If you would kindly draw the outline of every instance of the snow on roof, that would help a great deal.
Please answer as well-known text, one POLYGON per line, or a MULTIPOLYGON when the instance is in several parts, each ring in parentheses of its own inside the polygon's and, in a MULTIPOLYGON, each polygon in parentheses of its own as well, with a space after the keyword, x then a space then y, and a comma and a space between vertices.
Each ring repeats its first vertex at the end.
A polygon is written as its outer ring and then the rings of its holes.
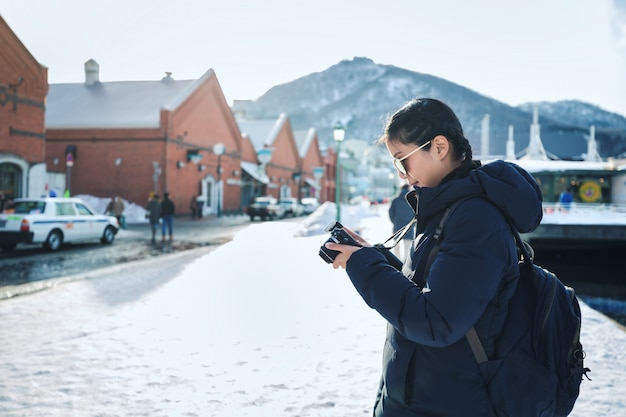
POLYGON ((214 74, 210 69, 199 80, 175 80, 168 76, 158 81, 139 81, 101 82, 91 85, 83 83, 50 84, 46 103, 45 122, 46 129, 80 128, 159 128, 160 118, 160 110, 164 108, 175 109, 203 82, 214 74))
POLYGON ((293 131, 294 139, 296 143, 300 157, 304 158, 314 139, 316 134, 315 128, 311 128, 307 130, 301 130, 293 131))
POLYGON ((262 148, 267 144, 271 145, 275 137, 279 130, 275 129, 277 125, 282 126, 281 119, 248 119, 237 117, 236 121, 242 134, 247 134, 256 151, 262 148))

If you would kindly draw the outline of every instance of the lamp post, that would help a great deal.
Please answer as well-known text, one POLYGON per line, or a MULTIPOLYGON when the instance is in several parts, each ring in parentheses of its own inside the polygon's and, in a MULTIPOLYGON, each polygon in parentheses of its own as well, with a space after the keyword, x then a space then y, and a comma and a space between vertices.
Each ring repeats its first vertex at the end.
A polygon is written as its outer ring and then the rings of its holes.
POLYGON ((341 218, 340 195, 341 180, 340 175, 340 145, 344 138, 345 134, 345 130, 339 123, 333 130, 333 137, 337 145, 336 148, 336 155, 335 168, 336 172, 335 191, 336 215, 336 221, 340 222, 341 218))
POLYGON ((218 143, 213 146, 213 151, 217 156, 217 216, 220 217, 221 215, 221 201, 222 197, 221 186, 221 157, 225 151, 225 145, 221 143, 218 143))

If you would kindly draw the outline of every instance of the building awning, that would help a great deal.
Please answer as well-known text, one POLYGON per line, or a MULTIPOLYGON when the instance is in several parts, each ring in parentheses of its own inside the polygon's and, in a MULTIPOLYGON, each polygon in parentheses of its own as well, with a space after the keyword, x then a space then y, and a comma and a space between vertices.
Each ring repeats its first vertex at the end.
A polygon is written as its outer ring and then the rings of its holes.
POLYGON ((243 161, 240 164, 242 169, 257 181, 258 181, 264 184, 269 184, 269 179, 265 173, 260 170, 260 166, 254 163, 243 161))
POLYGON ((304 182, 309 186, 313 188, 319 188, 319 186, 315 180, 308 178, 304 178, 304 182))

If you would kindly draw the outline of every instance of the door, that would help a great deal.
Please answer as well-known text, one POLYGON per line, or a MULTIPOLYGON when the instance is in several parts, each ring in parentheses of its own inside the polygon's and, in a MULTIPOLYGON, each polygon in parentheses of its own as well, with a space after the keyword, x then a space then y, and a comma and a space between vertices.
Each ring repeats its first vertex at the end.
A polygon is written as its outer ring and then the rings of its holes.
POLYGON ((201 195, 204 202, 202 206, 202 216, 211 215, 217 215, 218 211, 217 206, 218 197, 217 192, 216 179, 211 174, 202 180, 201 191, 201 195))

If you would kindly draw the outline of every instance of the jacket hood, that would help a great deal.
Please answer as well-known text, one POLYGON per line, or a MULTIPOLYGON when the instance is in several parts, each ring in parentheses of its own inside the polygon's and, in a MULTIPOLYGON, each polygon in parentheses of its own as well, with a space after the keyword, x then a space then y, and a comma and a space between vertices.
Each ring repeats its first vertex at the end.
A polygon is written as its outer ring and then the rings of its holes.
POLYGON ((527 233, 536 229, 540 223, 543 215, 541 190, 529 173, 514 163, 502 161, 495 161, 470 171, 466 177, 445 182, 436 187, 428 188, 419 188, 415 191, 419 196, 418 219, 426 219, 440 212, 453 204, 457 200, 470 197, 482 197, 487 199, 502 210, 520 233, 527 233))

